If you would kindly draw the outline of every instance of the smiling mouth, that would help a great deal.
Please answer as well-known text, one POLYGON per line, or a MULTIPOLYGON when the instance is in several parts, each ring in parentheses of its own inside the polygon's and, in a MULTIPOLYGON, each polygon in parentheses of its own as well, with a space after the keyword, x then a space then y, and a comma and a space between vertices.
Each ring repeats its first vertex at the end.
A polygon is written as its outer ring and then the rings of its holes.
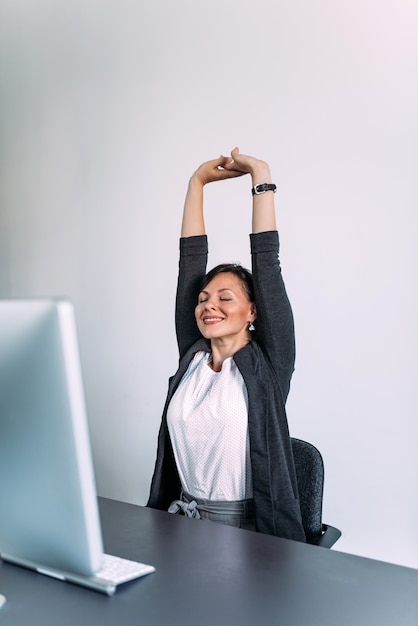
POLYGON ((202 319, 203 323, 208 325, 215 324, 219 322, 223 321, 223 318, 215 317, 206 317, 202 319))

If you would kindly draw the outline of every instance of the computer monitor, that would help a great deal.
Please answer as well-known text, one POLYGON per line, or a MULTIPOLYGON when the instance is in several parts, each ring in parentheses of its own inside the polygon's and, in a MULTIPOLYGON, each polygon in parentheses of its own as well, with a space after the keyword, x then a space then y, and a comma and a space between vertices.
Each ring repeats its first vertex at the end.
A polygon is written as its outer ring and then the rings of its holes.
POLYGON ((66 570, 86 576, 91 576, 100 569, 103 551, 82 381, 73 304, 64 300, 23 300, 0 301, 0 553, 4 557, 66 570))
POLYGON ((68 581, 112 595, 119 585, 154 572, 155 568, 151 565, 103 553, 102 539, 89 437, 73 304, 64 300, 0 300, 0 555, 4 561, 30 568, 63 581, 68 581))

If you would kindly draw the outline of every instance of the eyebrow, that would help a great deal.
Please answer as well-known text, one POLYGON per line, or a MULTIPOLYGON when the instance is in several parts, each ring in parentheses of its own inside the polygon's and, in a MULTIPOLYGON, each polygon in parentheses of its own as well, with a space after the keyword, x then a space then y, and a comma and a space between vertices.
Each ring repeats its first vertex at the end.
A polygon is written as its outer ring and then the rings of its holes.
MULTIPOLYGON (((234 291, 230 288, 220 288, 222 289, 218 289, 217 292, 229 291, 233 292, 234 291)), ((208 294, 210 293, 206 290, 204 289, 200 291, 199 294, 203 294, 202 293, 210 295, 208 294)))

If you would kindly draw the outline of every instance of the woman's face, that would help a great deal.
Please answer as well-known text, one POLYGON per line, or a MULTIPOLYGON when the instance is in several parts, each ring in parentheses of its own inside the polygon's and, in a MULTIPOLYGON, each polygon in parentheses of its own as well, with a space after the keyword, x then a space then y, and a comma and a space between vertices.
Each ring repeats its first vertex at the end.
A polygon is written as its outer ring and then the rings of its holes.
POLYGON ((196 321, 201 334, 208 339, 226 338, 230 337, 235 339, 241 336, 243 340, 248 340, 248 326, 256 317, 255 305, 249 301, 244 287, 241 280, 234 274, 227 272, 223 272, 214 277, 211 281, 199 295, 195 313, 196 321))

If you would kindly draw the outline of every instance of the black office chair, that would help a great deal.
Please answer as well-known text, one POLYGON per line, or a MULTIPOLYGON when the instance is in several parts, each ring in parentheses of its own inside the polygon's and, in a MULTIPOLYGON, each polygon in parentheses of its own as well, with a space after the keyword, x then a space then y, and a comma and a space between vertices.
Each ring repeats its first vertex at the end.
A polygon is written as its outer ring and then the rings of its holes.
POLYGON ((328 548, 334 545, 342 534, 339 529, 322 523, 322 509, 324 478, 324 466, 321 454, 311 443, 295 438, 291 438, 292 447, 296 471, 303 525, 308 543, 328 548))

